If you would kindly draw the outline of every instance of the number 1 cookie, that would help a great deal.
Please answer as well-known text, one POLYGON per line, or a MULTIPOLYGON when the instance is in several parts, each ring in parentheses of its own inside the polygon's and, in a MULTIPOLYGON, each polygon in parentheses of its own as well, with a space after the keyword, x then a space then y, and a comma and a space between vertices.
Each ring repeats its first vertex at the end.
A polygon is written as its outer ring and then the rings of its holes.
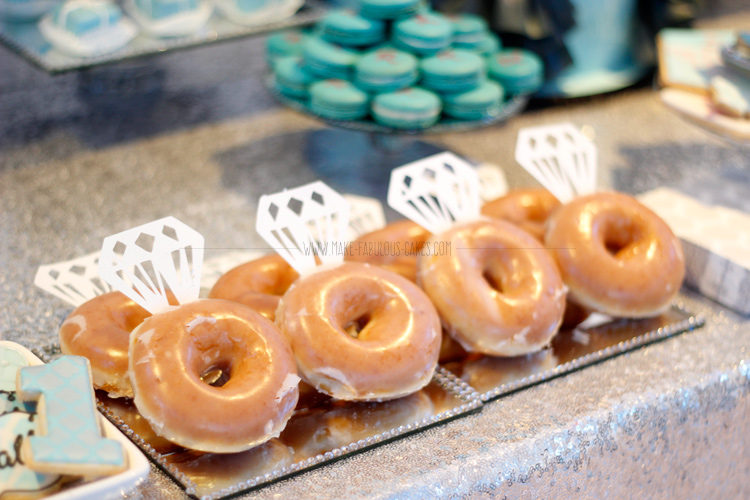
POLYGON ((0 499, 5 500, 20 498, 26 499, 45 495, 59 488, 62 482, 60 475, 40 473, 29 468, 21 456, 21 447, 24 439, 28 436, 39 432, 35 404, 26 403, 19 398, 15 390, 16 375, 20 368, 29 366, 30 362, 22 347, 4 340, 0 344, 0 499))
POLYGON ((103 437, 99 417, 96 410, 89 361, 81 356, 64 356, 46 365, 24 367, 18 371, 17 392, 24 401, 38 401, 39 432, 23 440, 21 457, 29 467, 37 471, 86 476, 111 475, 124 470, 127 466, 126 456, 121 444, 115 440, 103 437))

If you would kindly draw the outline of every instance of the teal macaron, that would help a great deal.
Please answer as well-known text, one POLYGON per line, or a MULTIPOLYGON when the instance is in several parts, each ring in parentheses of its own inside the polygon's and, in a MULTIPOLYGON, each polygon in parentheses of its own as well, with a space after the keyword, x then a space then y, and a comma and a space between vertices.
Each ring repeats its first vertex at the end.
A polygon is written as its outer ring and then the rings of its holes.
POLYGON ((485 61, 478 55, 470 51, 459 49, 448 49, 436 55, 422 60, 421 65, 422 76, 421 85, 430 90, 447 93, 451 93, 467 91, 477 87, 484 80, 485 72, 485 61))
POLYGON ((303 47, 304 66, 306 70, 322 78, 332 78, 349 79, 351 75, 354 65, 358 59, 359 53, 355 51, 332 44, 315 35, 307 39, 303 47))
POLYGON ((542 86, 544 78, 544 66, 542 60, 535 53, 521 49, 505 49, 491 56, 488 60, 488 76, 501 84, 508 93, 513 95, 534 93, 542 86))
POLYGON ((423 129, 434 125, 439 119, 442 107, 442 103, 438 95, 428 90, 417 87, 410 87, 396 91, 377 95, 373 98, 371 112, 375 121, 386 126, 402 129, 423 129))
POLYGON ((449 47, 453 38, 453 24, 442 15, 432 12, 424 12, 403 20, 398 21, 393 24, 391 41, 397 48, 415 53, 421 56, 433 55, 449 47))
POLYGON ((484 81, 475 89, 462 93, 443 95, 443 111, 446 115, 463 120, 481 120, 491 118, 497 115, 502 109, 504 94, 503 88, 497 83, 493 81, 484 81))
POLYGON ((267 60, 271 66, 278 60, 284 57, 301 55, 305 41, 307 37, 301 30, 288 30, 276 33, 268 37, 266 44, 266 54, 267 60))
POLYGON ((482 38, 478 43, 466 44, 455 42, 453 43, 453 47, 472 51, 483 57, 488 57, 497 52, 502 48, 502 43, 496 34, 489 32, 485 32, 482 38))
POLYGON ((380 93, 389 92, 413 85, 418 80, 418 59, 411 54, 390 48, 382 48, 364 54, 358 61, 355 67, 354 83, 359 88, 369 92, 380 93))
POLYGON ((380 20, 364 18, 349 10, 341 9, 332 11, 324 17, 320 24, 320 31, 323 39, 329 42, 346 46, 360 46, 373 45, 381 42, 385 40, 385 23, 380 20))
POLYGON ((358 89, 351 83, 345 80, 337 79, 329 79, 314 83, 309 87, 310 97, 310 107, 311 111, 325 118, 336 120, 355 120, 363 118, 369 114, 369 96, 364 92, 358 89))
POLYGON ((484 19, 478 16, 470 14, 457 14, 447 16, 453 25, 453 42, 456 47, 471 48, 482 41, 488 29, 488 24, 484 19))
POLYGON ((303 65, 302 58, 298 56, 289 56, 284 58, 278 59, 274 67, 274 80, 275 88, 284 95, 297 99, 308 99, 310 96, 308 87, 319 79, 304 69, 303 65))
POLYGON ((360 0, 360 15, 367 18, 374 19, 397 19, 407 17, 413 15, 424 8, 423 0, 360 0))

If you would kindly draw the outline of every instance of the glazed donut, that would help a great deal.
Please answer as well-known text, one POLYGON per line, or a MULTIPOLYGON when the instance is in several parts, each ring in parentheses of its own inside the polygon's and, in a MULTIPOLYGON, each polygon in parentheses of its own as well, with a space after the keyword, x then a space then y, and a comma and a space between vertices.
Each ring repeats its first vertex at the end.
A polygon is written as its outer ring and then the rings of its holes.
POLYGON ((489 217, 505 220, 519 226, 540 241, 544 240, 545 223, 548 218, 561 204, 557 198, 548 191, 541 189, 520 189, 512 191, 502 197, 487 203, 481 208, 481 213, 489 217))
POLYGON ((402 220, 391 224, 379 230, 363 235, 353 242, 350 247, 351 251, 347 253, 345 260, 349 261, 370 263, 383 267, 412 281, 416 281, 416 262, 418 253, 431 234, 419 225, 409 220, 402 220), (390 247, 384 248, 383 243, 388 243, 390 247))
POLYGON ((336 267, 318 271, 300 278, 283 296, 276 314, 276 323, 290 341, 301 378, 321 392, 342 400, 365 401, 392 399, 417 391, 430 381, 436 366, 441 339, 439 318, 433 306, 425 295, 415 284, 396 274, 379 267, 360 263, 344 263, 336 267))
POLYGON ((129 371, 136 407, 158 434, 184 447, 201 451, 226 453, 246 450, 277 436, 286 424, 297 402, 299 380, 289 344, 273 323, 245 305, 218 299, 207 299, 186 304, 149 317, 131 333, 129 371), (222 386, 212 386, 202 380, 201 375, 219 368, 229 378, 222 386))
POLYGON ((111 398, 132 397, 133 393, 128 374, 128 356, 130 333, 151 314, 120 292, 111 292, 96 297, 77 307, 63 322, 59 333, 61 350, 63 354, 77 355, 85 357, 89 360, 92 373, 93 385, 97 388, 107 391, 111 398))
POLYGON ((297 272, 280 256, 275 254, 259 258, 236 267, 221 276, 209 293, 209 298, 216 299, 223 299, 241 303, 252 308, 273 322, 280 298, 298 277, 297 272))
POLYGON ((369 402, 347 403, 337 406, 335 402, 323 407, 324 411, 313 410, 296 416, 282 433, 280 439, 295 450, 295 460, 302 460, 322 454, 360 440, 365 439, 398 427, 412 424, 432 415, 434 411, 432 401, 424 391, 419 391, 408 396, 380 403, 369 402))
POLYGON ((548 222, 545 241, 558 263, 572 299, 586 307, 612 316, 635 318, 657 315, 666 309, 679 290, 685 274, 685 265, 681 244, 667 225, 656 214, 628 195, 612 192, 594 194, 577 198, 554 213, 548 222))
POLYGON ((431 241, 451 242, 452 255, 422 255, 418 260, 418 282, 437 308, 446 329, 467 351, 499 356, 515 356, 540 350, 547 345, 559 329, 564 311, 566 293, 557 266, 547 250, 536 248, 540 244, 526 232, 508 222, 488 218, 455 226, 442 234, 434 236, 431 241))

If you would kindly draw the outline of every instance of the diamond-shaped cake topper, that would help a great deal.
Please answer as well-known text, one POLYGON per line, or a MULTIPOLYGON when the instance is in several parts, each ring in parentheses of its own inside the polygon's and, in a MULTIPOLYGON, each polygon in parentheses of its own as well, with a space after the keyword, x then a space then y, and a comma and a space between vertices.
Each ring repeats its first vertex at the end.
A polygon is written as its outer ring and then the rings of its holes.
POLYGON ((99 251, 68 261, 39 266, 33 283, 38 287, 48 292, 66 302, 76 307, 97 296, 112 291, 112 286, 101 279, 98 273, 98 265, 100 253, 99 251))
POLYGON ((152 313, 156 313, 169 306, 167 291, 171 291, 181 305, 198 299, 200 291, 200 279, 204 248, 204 239, 202 235, 174 217, 167 217, 105 238, 99 262, 99 273, 102 279, 152 313))
POLYGON ((382 205, 379 200, 372 198, 347 194, 343 196, 349 204, 350 208, 349 223, 348 240, 354 240, 363 235, 377 230, 383 228, 386 224, 385 215, 382 205))
POLYGON ((533 176, 548 190, 564 204, 578 196, 593 193, 596 189, 597 165, 597 152, 594 143, 570 123, 564 123, 523 129, 519 132, 515 153, 516 161, 533 176))
POLYGON ((485 162, 478 165, 476 168, 479 178, 480 190, 480 197, 482 202, 486 203, 497 199, 508 193, 508 186, 504 172, 501 167, 495 164, 485 162))
POLYGON ((296 188, 269 195, 265 195, 260 198, 256 223, 256 230, 298 273, 303 274, 316 268, 316 255, 322 264, 342 263, 344 256, 343 246, 348 242, 349 204, 341 195, 321 181, 316 181, 296 188))
POLYGON ((434 155, 392 170, 388 193, 388 204, 397 211, 434 234, 440 233, 450 228, 453 224, 478 219, 480 214, 479 177, 475 168, 452 153, 447 152, 434 155))

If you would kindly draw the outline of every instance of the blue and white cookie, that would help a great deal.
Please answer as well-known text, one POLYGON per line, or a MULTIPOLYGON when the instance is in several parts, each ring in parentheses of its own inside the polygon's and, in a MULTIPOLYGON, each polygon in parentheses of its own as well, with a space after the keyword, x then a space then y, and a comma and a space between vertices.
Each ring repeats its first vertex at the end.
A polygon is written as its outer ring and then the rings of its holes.
POLYGON ((124 16, 121 10, 114 2, 97 0, 69 0, 61 4, 39 22, 39 29, 42 35, 57 49, 69 55, 77 57, 93 57, 113 52, 127 45, 138 33, 136 25, 129 19, 124 16))
POLYGON ((282 20, 291 16, 297 12, 303 4, 305 0, 213 0, 217 9, 221 15, 233 22, 247 26, 255 26, 265 24, 282 20))
POLYGON ((127 13, 133 17, 139 25, 144 33, 156 37, 169 37, 184 36, 196 33, 205 26, 213 11, 213 4, 207 0, 126 0, 125 7, 127 13))

